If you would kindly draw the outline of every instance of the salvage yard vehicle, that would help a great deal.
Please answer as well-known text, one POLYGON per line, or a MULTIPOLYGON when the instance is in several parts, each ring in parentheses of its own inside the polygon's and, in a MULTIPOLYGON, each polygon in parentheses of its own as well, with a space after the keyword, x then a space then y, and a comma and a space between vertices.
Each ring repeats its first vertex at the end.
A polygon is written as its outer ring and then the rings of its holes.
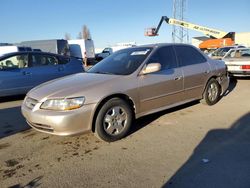
POLYGON ((25 94, 32 88, 44 82, 71 74, 82 72, 84 71, 81 61, 76 59, 50 53, 40 52, 16 52, 14 53, 10 53, 0 57, 0 97, 14 95, 25 94))
POLYGON ((43 84, 31 90, 27 95, 22 105, 22 113, 30 126, 39 131, 56 135, 74 135, 87 132, 92 131, 102 140, 110 142, 115 141, 124 137, 128 134, 134 119, 195 100, 199 100, 208 105, 212 105, 216 104, 227 89, 229 84, 229 79, 226 71, 226 67, 223 61, 213 60, 206 56, 199 50, 191 45, 177 44, 155 44, 124 49, 116 52, 103 60, 94 66, 88 72, 73 75, 43 84))
POLYGON ((223 59, 227 67, 227 69, 230 75, 235 76, 241 76, 239 77, 246 76, 250 76, 250 48, 236 48, 228 51, 228 52, 223 59))
POLYGON ((239 45, 236 45, 232 46, 228 46, 219 48, 212 52, 213 53, 211 53, 207 55, 213 59, 220 59, 224 58, 229 50, 239 48, 243 48, 246 46, 239 45))

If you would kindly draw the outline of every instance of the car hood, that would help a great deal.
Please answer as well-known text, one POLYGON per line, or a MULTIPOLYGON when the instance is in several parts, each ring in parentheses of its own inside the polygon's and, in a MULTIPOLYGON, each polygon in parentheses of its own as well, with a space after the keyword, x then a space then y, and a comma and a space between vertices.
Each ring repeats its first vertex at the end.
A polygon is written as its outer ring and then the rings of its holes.
MULTIPOLYGON (((54 80, 44 83, 36 87, 30 91, 27 95, 27 96, 37 100, 39 101, 43 101, 49 98, 68 98, 84 96, 91 90, 93 92, 94 89, 98 87, 112 87, 112 80, 116 80, 122 77, 123 76, 117 75, 98 74, 88 73, 79 73, 54 80)), ((92 94, 95 95, 95 93, 92 94)))

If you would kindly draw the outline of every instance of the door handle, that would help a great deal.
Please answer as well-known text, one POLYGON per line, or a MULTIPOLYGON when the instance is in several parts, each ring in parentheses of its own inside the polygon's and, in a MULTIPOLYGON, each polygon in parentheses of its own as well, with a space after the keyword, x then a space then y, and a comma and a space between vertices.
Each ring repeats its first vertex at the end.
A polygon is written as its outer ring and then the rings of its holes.
POLYGON ((177 80, 175 81, 180 80, 182 79, 182 76, 179 77, 174 78, 174 80, 177 80))
POLYGON ((63 71, 65 69, 63 67, 59 67, 58 69, 59 71, 63 71))

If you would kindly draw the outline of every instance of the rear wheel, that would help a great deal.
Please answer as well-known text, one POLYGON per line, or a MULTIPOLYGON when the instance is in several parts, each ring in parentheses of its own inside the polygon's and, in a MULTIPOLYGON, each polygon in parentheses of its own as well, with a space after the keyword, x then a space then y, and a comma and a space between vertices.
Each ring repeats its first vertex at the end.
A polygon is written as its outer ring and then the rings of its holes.
POLYGON ((119 98, 113 98, 108 101, 102 106, 97 115, 96 121, 95 124, 95 132, 96 136, 103 140, 108 142, 112 142, 120 139, 126 136, 130 129, 132 122, 133 117, 133 113, 130 106, 129 107, 128 103, 123 100, 119 98))
POLYGON ((201 101, 203 104, 212 105, 216 104, 219 100, 220 99, 221 89, 219 84, 217 80, 213 78, 211 79, 210 79, 208 83, 207 84, 207 85, 203 94, 203 99, 201 101))

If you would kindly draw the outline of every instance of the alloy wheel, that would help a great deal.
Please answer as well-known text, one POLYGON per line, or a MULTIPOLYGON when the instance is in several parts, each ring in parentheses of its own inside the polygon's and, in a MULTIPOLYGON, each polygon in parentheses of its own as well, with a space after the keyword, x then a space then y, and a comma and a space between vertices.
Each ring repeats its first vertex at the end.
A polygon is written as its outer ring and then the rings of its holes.
POLYGON ((123 108, 119 106, 115 106, 108 110, 104 117, 104 122, 103 120, 104 128, 105 132, 109 134, 110 135, 117 135, 121 133, 123 131, 127 124, 127 120, 128 116, 126 112, 123 108))

